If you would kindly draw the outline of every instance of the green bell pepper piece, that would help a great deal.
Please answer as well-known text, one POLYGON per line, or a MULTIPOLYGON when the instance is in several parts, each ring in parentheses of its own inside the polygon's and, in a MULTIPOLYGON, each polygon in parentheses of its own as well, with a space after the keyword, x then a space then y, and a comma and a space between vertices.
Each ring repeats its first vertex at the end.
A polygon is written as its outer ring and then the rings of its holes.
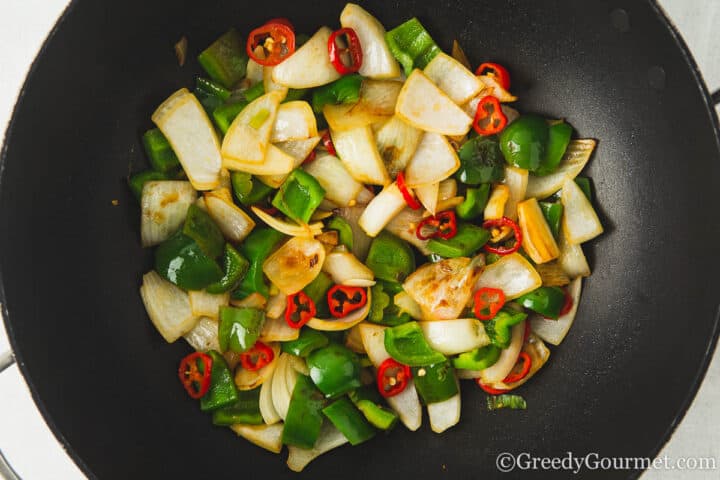
POLYGON ((536 115, 522 115, 503 130, 500 135, 500 148, 507 163, 534 172, 540 167, 545 157, 549 135, 549 128, 546 120, 536 115))
POLYGON ((338 232, 339 243, 346 246, 351 251, 353 247, 353 233, 352 228, 345 218, 337 216, 333 216, 327 224, 326 229, 330 230, 334 230, 338 232))
POLYGON ((269 297, 269 290, 264 278, 262 267, 263 263, 279 242, 285 238, 284 234, 268 227, 269 228, 255 228, 246 238, 240 247, 240 253, 249 260, 250 264, 249 268, 238 289, 232 294, 232 298, 237 299, 241 299, 252 293, 257 292, 266 297, 269 297))
POLYGON ((254 389, 245 391, 238 391, 238 400, 233 404, 213 412, 212 419, 213 424, 217 426, 228 426, 236 424, 256 425, 260 425, 264 423, 259 406, 260 387, 254 389))
POLYGON ((239 113, 248 105, 248 102, 236 102, 234 103, 225 104, 217 106, 212 112, 212 116, 215 123, 220 130, 225 136, 230 126, 239 113))
POLYGON ((217 282, 207 286, 206 291, 212 294, 221 294, 232 290, 236 288, 249 268, 249 262, 230 244, 226 242, 223 257, 223 262, 224 276, 217 282))
POLYGON ((502 258, 502 256, 498 254, 494 253, 489 253, 487 254, 486 255, 486 265, 489 265, 496 262, 502 258))
POLYGON ((238 353, 246 351, 254 346, 261 332, 265 319, 265 311, 253 308, 240 308, 225 306, 221 306, 219 310, 219 323, 218 334, 219 344, 221 351, 225 352, 229 350, 238 353))
POLYGON ((408 243, 396 236, 386 231, 383 231, 372 240, 365 263, 373 272, 376 278, 383 280, 395 282, 402 282, 411 273, 415 270, 415 259, 414 254, 408 243))
POLYGON ((207 212, 202 209, 195 204, 191 204, 188 209, 183 228, 183 234, 193 239, 201 248, 206 255, 212 258, 218 258, 223 252, 225 241, 221 231, 207 212))
POLYGON ((453 366, 458 369, 477 370, 482 370, 491 366, 496 363, 501 353, 501 349, 493 344, 462 353, 452 360, 453 366))
POLYGON ((590 201, 592 201, 592 191, 591 182, 588 177, 576 177, 575 182, 580 188, 588 199, 590 201))
POLYGON ((140 203, 142 196, 142 191, 145 183, 152 181, 158 181, 171 180, 176 179, 174 175, 157 171, 149 170, 133 174, 128 179, 128 185, 133 194, 140 203))
POLYGON ((328 338, 321 332, 308 328, 302 328, 297 339, 288 341, 281 344, 282 351, 297 356, 305 358, 306 357, 315 350, 327 346, 329 342, 328 338))
POLYGON ((367 318, 369 322, 390 326, 396 326, 413 320, 408 313, 401 311, 394 302, 395 293, 399 293, 394 286, 399 286, 399 291, 402 291, 402 287, 398 283, 378 281, 371 289, 372 295, 370 312, 367 318))
POLYGON ((313 351, 307 358, 307 365, 309 369, 310 376, 317 387, 329 398, 336 397, 361 386, 360 374, 361 368, 357 354, 343 346, 335 343, 331 343, 325 347, 313 351))
POLYGON ((479 136, 466 141, 458 151, 458 155, 461 165, 454 177, 461 182, 470 185, 480 185, 478 184, 497 182, 503 180, 505 172, 505 160, 500 148, 497 136, 479 136))
POLYGON ((194 93, 198 100, 209 115, 210 115, 230 97, 231 92, 217 83, 199 76, 196 80, 196 86, 194 93))
POLYGON ((559 202, 539 202, 539 205, 548 224, 555 238, 559 238, 560 230, 560 224, 563 212, 563 205, 559 202))
POLYGON ((376 431, 363 415, 348 398, 344 397, 323 408, 322 412, 339 431, 347 438, 351 445, 357 445, 370 439, 375 435, 376 431))
POLYGON ((384 292, 383 285, 377 282, 371 289, 371 304, 370 311, 367 318, 369 322, 380 323, 383 321, 383 312, 391 304, 391 299, 389 295, 384 292))
POLYGON ((441 51, 432 38, 422 25, 417 18, 413 18, 386 33, 385 38, 391 53, 400 62, 404 69, 406 75, 409 76, 414 68, 424 69, 427 64, 441 51))
POLYGON ((231 181, 233 192, 235 197, 242 205, 247 206, 253 205, 258 203, 265 199, 273 190, 273 188, 265 184, 256 178, 247 173, 243 172, 233 171, 231 174, 231 181))
POLYGON ((400 325, 389 328, 385 330, 384 341, 384 345, 389 355, 397 361, 406 365, 413 366, 425 366, 443 362, 447 359, 444 355, 432 349, 424 337, 423 332, 419 324, 415 321, 411 321, 400 325))
POLYGON ((517 301, 524 307, 534 311, 546 318, 557 319, 565 303, 565 293, 560 287, 554 287, 542 286, 518 298, 517 301))
POLYGON ((265 94, 265 91, 263 82, 259 82, 242 92, 244 97, 247 102, 251 102, 265 94))
POLYGON ((488 200, 491 188, 491 184, 487 183, 483 183, 477 187, 469 187, 466 189, 466 193, 464 201, 456 207, 457 216, 465 220, 472 220, 478 218, 483 215, 484 210, 488 200))
POLYGON ((172 283, 185 290, 200 290, 215 282, 219 281, 223 276, 223 272, 215 260, 206 255, 202 248, 191 238, 179 231, 159 245, 155 251, 155 270, 163 277, 172 283))
POLYGON ((379 429, 385 431, 392 429, 398 423, 398 415, 392 410, 381 405, 382 400, 376 388, 369 386, 365 386, 347 394, 350 399, 370 423, 370 424, 379 429))
POLYGON ((534 173, 537 175, 546 175, 556 171, 564 155, 571 138, 572 132, 572 127, 564 121, 550 126, 548 132, 548 139, 545 156, 540 166, 534 173))
POLYGON ((504 408, 525 410, 527 406, 526 402, 522 396, 511 394, 502 394, 500 395, 489 395, 487 398, 487 409, 490 411, 504 408))
POLYGON ((507 348, 510 344, 512 336, 511 330, 513 326, 523 321, 527 318, 527 314, 523 312, 518 312, 507 309, 502 309, 494 318, 484 323, 485 329, 493 345, 503 349, 507 348))
POLYGON ((315 210, 321 203, 325 195, 325 191, 318 181, 311 175, 301 169, 295 169, 289 175, 277 192, 272 202, 272 205, 293 220, 300 221, 307 223, 315 210))
POLYGON ((313 384, 310 378, 304 375, 299 375, 292 394, 282 433, 282 443, 306 449, 311 449, 317 440, 322 426, 323 420, 322 410, 324 406, 324 397, 313 384))
POLYGON ((200 407, 202 412, 213 411, 234 404, 239 398, 238 392, 231 372, 223 356, 214 349, 206 353, 212 358, 212 362, 210 382, 210 387, 208 391, 200 400, 200 407))
POLYGON ((154 128, 145 132, 142 138, 145 152, 154 171, 168 173, 176 171, 181 167, 178 159, 167 139, 158 128, 154 128))
POLYGON ((458 383, 455 374, 455 370, 449 362, 443 362, 422 367, 412 367, 413 380, 418 393, 426 405, 433 403, 441 402, 450 398, 459 392, 458 383))
POLYGON ((214 42, 198 56, 198 60, 203 68, 211 78, 225 87, 230 88, 245 77, 248 60, 245 50, 245 38, 239 34, 236 30, 231 29, 214 42))
POLYGON ((344 76, 337 80, 313 90, 312 101, 312 105, 313 111, 317 114, 321 114, 325 105, 330 104, 357 103, 360 97, 360 89, 362 81, 362 77, 358 74, 353 74, 344 76))
POLYGON ((453 258, 470 256, 485 245, 490 237, 490 232, 476 225, 467 223, 460 223, 457 227, 457 234, 450 239, 432 238, 428 241, 427 246, 428 250, 445 258, 453 258))
POLYGON ((309 90, 304 88, 297 89, 289 88, 285 98, 281 103, 286 103, 288 102, 302 100, 307 94, 309 90))
POLYGON ((321 271, 310 284, 307 285, 303 290, 313 301, 316 307, 316 316, 322 318, 326 318, 330 317, 330 313, 327 300, 327 293, 334 283, 329 275, 321 271))

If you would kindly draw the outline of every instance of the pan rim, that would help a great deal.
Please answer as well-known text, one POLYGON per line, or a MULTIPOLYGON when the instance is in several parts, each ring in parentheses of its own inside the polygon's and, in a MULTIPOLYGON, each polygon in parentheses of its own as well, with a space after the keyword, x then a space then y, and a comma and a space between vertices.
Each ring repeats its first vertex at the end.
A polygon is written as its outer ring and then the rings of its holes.
MULTIPOLYGON (((25 363, 22 352, 17 349, 15 333, 5 299, 4 280, 0 264, 0 316, 7 332, 11 348, 22 377, 27 385, 34 403, 44 420, 62 448, 83 473, 90 479, 98 478, 66 438, 51 416, 37 390, 25 363)), ((687 65, 703 98, 706 111, 712 124, 716 149, 720 156, 720 122, 709 90, 694 58, 682 36, 663 8, 659 5, 658 0, 647 0, 655 15, 669 33, 687 65)), ((703 356, 702 361, 682 404, 673 417, 672 421, 650 453, 653 458, 663 449, 685 417, 689 408, 692 404, 706 375, 716 349, 720 335, 720 303, 714 315, 714 323, 711 337, 703 356)), ((11 116, 4 134, 0 154, 0 192, 2 191, 5 165, 7 160, 8 140, 14 131, 17 110, 26 95, 29 81, 37 69, 38 62, 47 52, 48 47, 68 17, 77 7, 79 0, 72 0, 65 8, 41 45, 28 70, 12 110, 11 116)), ((630 472, 627 478, 636 479, 646 470, 635 470, 630 472)))

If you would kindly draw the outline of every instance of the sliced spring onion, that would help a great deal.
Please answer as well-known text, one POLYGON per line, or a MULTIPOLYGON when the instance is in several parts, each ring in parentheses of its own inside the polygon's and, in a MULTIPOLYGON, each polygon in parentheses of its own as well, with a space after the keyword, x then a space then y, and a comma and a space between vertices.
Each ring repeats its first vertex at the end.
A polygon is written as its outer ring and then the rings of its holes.
POLYGON ((332 277, 334 283, 342 285, 355 286, 371 286, 375 284, 373 272, 369 268, 350 252, 335 251, 327 255, 322 266, 323 271, 332 277))
POLYGON ((230 170, 240 170, 232 165, 255 165, 264 163, 273 127, 279 106, 283 96, 280 92, 269 92, 253 101, 242 110, 233 121, 224 137, 221 150, 223 159, 223 165, 230 170))
POLYGON ((325 261, 325 250, 321 242, 311 238, 293 237, 266 259, 263 265, 263 271, 268 278, 279 290, 287 295, 293 294, 301 290, 311 282, 320 273, 325 261))
POLYGON ((526 402, 522 396, 511 394, 503 394, 501 395, 492 395, 487 397, 487 408, 489 411, 506 408, 513 409, 520 409, 525 410, 527 406, 526 402))
POLYGON ((219 314, 219 307, 229 305, 230 293, 216 294, 210 294, 203 290, 199 290, 197 291, 189 291, 188 293, 192 314, 197 317, 209 317, 217 321, 219 314))
POLYGON ((603 233, 603 228, 590 202, 581 189, 573 179, 566 179, 562 188, 561 201, 563 205, 564 209, 562 220, 562 228, 564 236, 570 244, 579 244, 589 240, 603 233))
POLYGON ((470 318, 419 322, 425 338, 430 346, 435 350, 446 355, 454 355, 475 349, 490 344, 490 339, 482 324, 479 320, 470 318))
POLYGON ((166 341, 171 343, 192 330, 197 322, 197 318, 192 313, 189 298, 187 293, 173 284, 165 280, 153 270, 143 276, 143 283, 139 290, 147 312, 152 322, 166 341))
POLYGON ((376 130, 375 135, 379 152, 388 172, 392 178, 395 178, 399 172, 404 171, 417 148, 423 135, 422 131, 412 126, 405 122, 399 117, 395 115, 376 130))
POLYGON ((563 341, 574 321, 579 303, 582 289, 582 277, 577 277, 568 285, 568 292, 573 300, 573 304, 569 312, 561 316, 556 320, 545 319, 540 316, 534 316, 531 320, 532 330, 541 338, 551 344, 557 346, 563 341))
POLYGON ((306 101, 292 101, 280 105, 272 130, 270 140, 273 143, 295 140, 304 140, 318 135, 317 122, 311 107, 306 101))
POLYGON ((282 448, 282 436, 283 424, 253 425, 235 424, 230 427, 234 432, 252 443, 273 453, 280 453, 282 448))
POLYGON ((371 237, 377 236, 384 227, 399 213, 403 210, 406 204, 402 194, 394 181, 382 190, 378 195, 373 198, 363 212, 358 221, 359 226, 371 237))
POLYGON ((332 140, 338 155, 351 175, 359 182, 364 184, 383 185, 390 183, 390 179, 379 152, 370 126, 365 126, 346 131, 331 131, 332 140))
POLYGON ((484 270, 477 280, 475 290, 486 287, 499 289, 503 291, 507 299, 514 299, 541 286, 542 281, 538 273, 528 261, 521 255, 517 253, 513 253, 501 257, 498 261, 486 266, 484 270))
POLYGON ((328 53, 328 43, 332 31, 327 27, 321 27, 315 34, 292 55, 275 67, 272 73, 273 82, 291 88, 312 88, 324 85, 338 79, 340 75, 330 61, 328 53))
POLYGON ((220 351, 218 336, 218 322, 208 317, 202 317, 198 322, 193 329, 186 333, 184 337, 188 344, 197 351, 204 352, 211 350, 220 351))
POLYGON ((512 327, 512 335, 511 342, 508 348, 502 350, 496 363, 485 369, 480 371, 480 378, 483 384, 490 385, 496 382, 501 382, 508 375, 515 365, 519 354, 523 345, 525 326, 525 320, 512 327))
POLYGON ((355 199, 358 194, 364 187, 360 182, 356 181, 337 157, 330 155, 318 155, 314 160, 304 167, 304 170, 315 178, 325 190, 325 197, 337 205, 343 207, 350 205, 355 199))
POLYGON ((406 184, 410 187, 432 183, 443 181, 460 168, 460 161, 455 151, 448 141, 445 136, 434 133, 425 132, 418 146, 405 171, 405 178, 406 184))
POLYGON ((252 206, 251 209, 255 215, 269 226, 278 231, 287 235, 298 237, 313 237, 322 233, 322 223, 319 222, 311 224, 298 224, 294 222, 282 220, 274 217, 265 212, 258 207, 252 206))
POLYGON ((220 189, 205 193, 204 197, 207 210, 210 215, 222 232, 225 237, 232 242, 239 243, 250 233, 255 226, 255 222, 239 207, 232 201, 232 197, 228 189, 220 189))
POLYGON ((324 453, 343 445, 348 442, 347 438, 329 422, 325 421, 323 425, 317 440, 312 449, 304 449, 290 445, 288 447, 289 454, 287 461, 287 465, 293 472, 300 472, 313 460, 324 453))
POLYGON ((539 176, 533 175, 529 177, 526 193, 526 197, 534 197, 540 199, 548 197, 562 188, 562 185, 567 178, 574 179, 582 170, 589 160, 595 148, 597 142, 592 139, 581 139, 577 140, 571 140, 560 163, 556 171, 546 176, 539 176))
POLYGON ((442 52, 437 54, 429 64, 424 68, 424 74, 433 82, 452 100, 459 105, 463 104, 469 101, 479 93, 484 88, 484 84, 469 70, 461 63, 461 62, 442 52))
POLYGON ((458 393, 445 401, 428 404, 427 407, 430 424, 432 431, 436 433, 441 433, 459 422, 461 414, 461 395, 458 393))
POLYGON ((513 220, 517 220, 517 204, 526 198, 526 193, 529 174, 528 170, 516 167, 507 166, 505 169, 505 178, 504 183, 509 187, 509 196, 505 208, 504 216, 505 216, 513 220))
POLYGON ((189 207, 196 199, 196 193, 190 182, 182 181, 153 181, 144 183, 141 200, 141 240, 143 248, 156 245, 166 240, 182 226, 189 207))

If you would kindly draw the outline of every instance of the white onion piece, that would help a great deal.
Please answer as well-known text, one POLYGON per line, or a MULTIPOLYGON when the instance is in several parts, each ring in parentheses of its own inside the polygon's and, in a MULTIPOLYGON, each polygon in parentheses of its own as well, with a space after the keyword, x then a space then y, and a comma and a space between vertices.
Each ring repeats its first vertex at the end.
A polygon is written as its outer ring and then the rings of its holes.
POLYGON ((333 143, 339 157, 352 176, 359 182, 364 184, 385 185, 391 182, 387 171, 378 151, 374 136, 370 127, 366 126, 346 131, 330 131, 333 143))
POLYGON ((508 348, 502 350, 496 363, 489 367, 480 371, 480 378, 483 384, 492 384, 496 382, 501 382, 508 375, 515 365, 519 354, 523 345, 525 326, 525 320, 512 327, 512 335, 510 344, 508 348))
POLYGON ((272 130, 270 140, 273 143, 295 140, 304 140, 318 135, 317 122, 311 107, 306 101, 291 101, 280 105, 277 114, 272 130))
POLYGON ((259 340, 265 343, 270 342, 285 342, 297 339, 299 335, 299 329, 290 327, 282 316, 271 318, 268 316, 265 321, 259 337, 259 340))
POLYGON ((594 139, 580 139, 578 140, 571 140, 561 161, 556 171, 550 174, 543 176, 531 175, 528 181, 526 193, 526 197, 545 198, 560 190, 566 178, 574 179, 578 175, 588 162, 597 143, 594 139))
POLYGON ((481 322, 476 319, 465 318, 459 319, 419 322, 425 338, 430 346, 435 350, 446 355, 454 355, 472 350, 489 344, 490 340, 481 322))
POLYGON ((365 280, 374 284, 374 274, 369 268, 350 252, 334 251, 326 256, 322 265, 322 270, 332 277, 334 283, 342 285, 350 285, 346 282, 356 280, 365 280))
POLYGON ((431 428, 434 433, 441 433, 459 422, 461 414, 461 396, 459 392, 450 398, 441 402, 433 403, 427 405, 428 414, 431 428))
POLYGON ((424 255, 428 255, 431 253, 427 248, 428 240, 422 240, 417 237, 416 232, 417 225, 423 219, 423 211, 419 209, 415 210, 408 208, 403 208, 386 226, 387 230, 414 246, 424 255))
POLYGON ((235 243, 240 243, 247 237, 255 226, 255 222, 239 207, 232 200, 230 192, 227 188, 205 193, 205 201, 208 212, 222 232, 225 238, 235 243))
POLYGON ((396 183, 394 182, 382 190, 367 206, 358 221, 359 226, 371 237, 377 236, 384 227, 399 213, 405 208, 406 204, 404 199, 396 183))
POLYGON ((360 182, 356 181, 337 157, 330 155, 318 155, 315 159, 304 167, 304 170, 315 178, 325 190, 325 197, 339 206, 344 207, 350 204, 364 187, 360 182))
POLYGON ((266 317, 275 319, 276 318, 281 318, 286 310, 287 302, 287 295, 281 294, 283 293, 279 293, 269 297, 266 308, 266 317))
POLYGON ((275 67, 272 73, 272 78, 275 83, 291 88, 312 88, 321 86, 338 79, 340 75, 330 61, 328 53, 328 42, 332 31, 327 27, 323 26, 304 44, 289 57, 275 67))
POLYGON ((139 290, 147 312, 152 322, 163 337, 168 343, 172 343, 180 337, 192 330, 197 322, 197 318, 192 313, 187 293, 173 284, 165 280, 153 270, 143 276, 143 283, 139 290))
MULTIPOLYGON (((292 169, 298 168, 314 149, 320 141, 319 135, 305 139, 299 140, 291 140, 284 142, 280 142, 274 145, 284 153, 294 158, 292 169)), ((282 174, 278 175, 258 175, 257 178, 265 184, 274 188, 279 188, 287 178, 288 174, 282 174)))
POLYGON ((231 299, 230 304, 236 307, 247 308, 253 308, 261 310, 265 309, 267 301, 263 295, 257 292, 254 292, 240 300, 231 299))
POLYGON ((279 290, 287 295, 293 294, 301 290, 311 283, 320 272, 325 261, 325 250, 321 242, 311 238, 293 237, 266 259, 263 264, 263 271, 268 278, 279 290))
POLYGON ((419 320, 423 320, 423 315, 422 310, 419 304, 406 292, 402 291, 395 295, 393 301, 396 306, 399 307, 400 311, 408 314, 414 319, 419 320))
POLYGON ((317 440, 312 449, 304 449, 290 445, 288 447, 289 454, 287 461, 287 465, 289 469, 295 472, 300 472, 313 460, 324 453, 343 445, 348 442, 347 438, 329 422, 324 422, 317 440))
POLYGON ((272 78, 272 74, 276 66, 263 66, 263 80, 264 91, 267 93, 276 91, 282 94, 283 101, 287 95, 289 89, 285 86, 275 83, 272 78))
POLYGON ((144 183, 141 199, 141 241, 143 247, 155 246, 166 240, 182 227, 190 205, 196 201, 196 193, 191 183, 184 181, 152 181, 144 183))
POLYGON ((558 259, 558 263, 570 278, 579 277, 586 277, 590 275, 591 271, 581 245, 577 244, 572 244, 567 241, 563 232, 561 232, 559 241, 560 255, 558 259))
MULTIPOLYGON (((251 85, 264 81, 263 74, 263 66, 249 58, 246 71, 246 78, 251 81, 251 85)), ((254 53, 257 58, 264 58, 264 51, 263 46, 259 45, 255 48, 254 53)))
POLYGON ((268 345, 273 351, 273 360, 268 364, 256 371, 253 371, 242 368, 237 368, 234 378, 234 382, 238 389, 243 391, 255 389, 271 379, 275 370, 280 352, 280 345, 277 343, 273 343, 268 345))
POLYGON ((526 193, 528 182, 529 173, 528 170, 516 167, 507 166, 505 169, 505 177, 504 184, 508 186, 509 190, 509 196, 505 205, 505 210, 504 215, 513 220, 517 220, 517 204, 526 198, 526 193))
POLYGON ((480 96, 491 95, 497 98, 501 102, 513 102, 517 100, 517 97, 513 95, 502 87, 496 79, 489 75, 482 75, 477 78, 483 83, 485 88, 480 94, 480 96))
POLYGON ((455 151, 445 136, 434 133, 426 132, 423 136, 418 146, 405 171, 405 179, 407 186, 412 187, 439 182, 446 179, 460 168, 460 161, 455 151))
POLYGON ((277 363, 275 363, 275 367, 273 369, 273 373, 261 386, 259 397, 259 404, 260 412, 264 422, 268 425, 275 424, 281 420, 280 416, 275 409, 272 399, 272 387, 275 369, 277 363))
POLYGON ((246 106, 231 123, 223 139, 221 151, 223 159, 223 166, 231 170, 236 169, 232 165, 241 164, 259 164, 264 163, 272 129, 283 94, 279 92, 269 92, 256 99, 246 106), (263 120, 261 124, 257 125, 259 119, 263 120))
MULTIPOLYGON (((342 208, 335 211, 337 215, 346 220, 352 229, 353 237, 353 245, 352 252, 358 259, 363 260, 366 258, 372 240, 358 224, 360 218, 365 210, 365 206, 356 205, 351 207, 342 208)), ((369 191, 363 188, 359 193, 358 198, 365 192, 369 191)), ((368 202, 374 198, 373 195, 368 202)))
POLYGON ((267 175, 286 175, 292 171, 295 167, 296 159, 274 145, 269 144, 266 149, 266 153, 264 159, 261 163, 244 163, 238 160, 228 158, 224 158, 224 166, 230 170, 241 171, 260 176, 267 175))
POLYGON ((386 31, 383 25, 374 17, 360 6, 349 2, 343 10, 340 16, 340 22, 343 28, 352 28, 357 34, 363 53, 363 60, 359 72, 363 77, 378 78, 396 78, 402 75, 398 63, 390 51, 385 40, 386 31))
POLYGON ((390 357, 384 346, 384 332, 387 327, 368 323, 362 323, 357 326, 359 331, 362 343, 369 359, 376 368, 380 366, 384 361, 390 357))
POLYGON ((359 325, 356 325, 349 329, 345 339, 345 346, 351 350, 362 355, 366 354, 362 341, 362 339, 359 328, 359 325))
POLYGON ((438 202, 439 182, 416 186, 413 190, 418 199, 425 209, 432 214, 435 215, 438 202))
POLYGON ((423 132, 405 122, 396 115, 386 122, 375 131, 375 136, 379 152, 390 176, 394 179, 400 171, 404 171, 406 167, 416 150, 420 142, 423 132))
POLYGON ((355 200, 356 200, 357 205, 361 205, 363 206, 368 204, 375 196, 374 192, 367 188, 363 188, 358 194, 355 200))
POLYGON ((496 184, 492 189, 492 190, 485 207, 483 217, 485 220, 502 218, 505 214, 506 206, 510 196, 510 190, 508 186, 503 184, 496 184))
POLYGON ((277 360, 274 372, 272 376, 272 397, 273 405, 277 413, 283 421, 286 418, 292 393, 286 382, 286 370, 289 366, 292 370, 292 366, 288 365, 288 353, 281 353, 277 360))
POLYGON ((573 179, 567 179, 562 187, 561 200, 564 208, 562 218, 562 227, 563 233, 569 244, 579 244, 594 238, 603 233, 603 228, 597 215, 588 199, 582 190, 573 179))
POLYGON ((453 178, 449 178, 439 183, 438 197, 438 201, 448 200, 453 197, 457 196, 457 181, 453 178))
POLYGON ((230 427, 234 432, 252 443, 273 453, 279 454, 282 449, 282 438, 283 424, 263 425, 255 425, 235 424, 230 427))
POLYGON ((447 54, 440 52, 430 62, 424 69, 425 75, 432 81, 451 99, 457 104, 460 105, 465 103, 475 96, 484 88, 484 84, 470 71, 461 63, 447 54))
POLYGON ((365 79, 361 85, 358 102, 351 104, 329 104, 323 107, 323 114, 331 129, 337 131, 345 131, 360 127, 364 127, 387 120, 393 115, 398 95, 402 86, 401 82, 386 80, 371 80, 365 79))
POLYGON ((357 325, 365 319, 369 313, 371 306, 371 292, 368 288, 367 293, 367 302, 362 308, 350 313, 344 317, 327 319, 312 318, 308 321, 307 326, 316 330, 325 331, 339 331, 351 329, 357 325))
POLYGON ((429 79, 417 68, 407 79, 399 95, 396 107, 396 114, 408 123, 420 129, 445 135, 465 135, 470 129, 472 119, 429 79))
POLYGON ((502 289, 507 299, 514 299, 541 286, 542 283, 541 278, 532 265, 521 255, 517 253, 513 253, 501 257, 498 261, 486 266, 484 270, 477 280, 475 290, 486 287, 502 289))
POLYGON ((204 109, 196 97, 184 87, 174 93, 160 105, 152 115, 152 120, 164 134, 178 158, 188 178, 196 190, 208 190, 216 187, 219 182, 219 176, 222 163, 220 152, 220 144, 214 128, 204 109))
POLYGON ((188 295, 193 315, 197 317, 208 317, 217 320, 219 316, 219 308, 222 306, 228 306, 230 297, 230 293, 212 294, 200 289, 199 291, 188 291, 188 295))
POLYGON ((278 231, 287 235, 298 237, 304 237, 311 238, 322 233, 322 223, 320 222, 309 224, 299 224, 279 219, 270 215, 259 208, 252 206, 251 209, 256 215, 261 220, 269 226, 278 231))
POLYGON ((195 326, 195 327, 184 335, 185 340, 197 351, 204 352, 211 350, 219 351, 218 328, 218 322, 208 317, 202 317, 195 326))
POLYGON ((553 345, 559 345, 563 340, 567 334, 575 319, 580 299, 582 287, 582 277, 577 277, 568 285, 568 292, 573 300, 572 308, 565 314, 561 316, 556 320, 546 319, 538 315, 533 316, 531 320, 532 331, 544 340, 553 345))

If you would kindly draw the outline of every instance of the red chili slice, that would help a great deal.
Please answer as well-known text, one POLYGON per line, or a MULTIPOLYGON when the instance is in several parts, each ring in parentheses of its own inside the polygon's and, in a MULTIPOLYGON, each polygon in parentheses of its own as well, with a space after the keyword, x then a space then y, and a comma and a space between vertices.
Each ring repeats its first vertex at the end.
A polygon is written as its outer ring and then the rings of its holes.
POLYGON ((509 90, 510 86, 510 76, 508 70, 501 65, 496 63, 487 62, 480 65, 476 71, 476 75, 487 75, 493 77, 505 90, 509 90))
POLYGON ((482 384, 479 377, 476 380, 477 385, 487 393, 494 395, 497 395, 505 393, 509 391, 510 390, 502 389, 496 389, 487 385, 482 384))
POLYGON ((484 248, 487 252, 502 255, 510 254, 518 251, 522 243, 522 233, 519 226, 513 221, 506 217, 501 217, 503 218, 487 220, 482 225, 483 229, 501 228, 504 226, 508 226, 512 228, 515 237, 515 241, 514 245, 510 247, 485 245, 484 248))
POLYGON ((339 74, 343 75, 356 72, 360 69, 363 59, 363 53, 360 41, 354 29, 350 28, 342 28, 332 33, 328 41, 328 51, 330 60, 335 69, 339 74), (346 36, 347 47, 343 47, 338 44, 339 37, 346 36), (344 63, 344 53, 348 54, 350 62, 349 64, 344 63))
POLYGON ((404 172, 399 172, 396 178, 396 182, 397 186, 401 193, 406 203, 411 209, 416 210, 421 208, 421 205, 409 190, 405 183, 404 172))
POLYGON ((321 133, 321 142, 323 146, 327 151, 331 155, 336 156, 337 154, 329 132, 328 130, 323 130, 321 133))
POLYGON ((565 297, 565 301, 563 306, 559 313, 559 317, 565 315, 570 312, 573 306, 574 302, 572 296, 571 296, 566 288, 563 288, 564 293, 565 297))
POLYGON ((301 291, 287 297, 287 304, 285 314, 286 323, 292 328, 298 329, 300 328, 316 315, 316 306, 311 298, 304 292, 301 291))
POLYGON ((489 287, 485 287, 476 291, 474 295, 474 313, 477 318, 481 320, 489 320, 495 317, 495 316, 505 303, 506 299, 503 290, 489 287))
POLYGON ((239 358, 242 368, 251 371, 256 371, 271 363, 274 358, 274 352, 269 346, 259 341, 257 341, 252 348, 240 354, 239 358))
POLYGON ((202 352, 195 352, 183 358, 180 363, 178 370, 178 376, 185 389, 190 396, 195 399, 202 398, 207 392, 210 386, 211 370, 213 362, 212 357, 202 352))
POLYGON ((291 23, 289 19, 283 17, 279 17, 277 18, 273 18, 269 20, 265 23, 265 25, 273 23, 276 23, 284 25, 288 27, 292 30, 294 31, 294 27, 292 23, 291 23))
POLYGON ((496 97, 489 95, 484 97, 479 101, 473 123, 473 127, 479 135, 492 135, 501 132, 507 124, 507 118, 503 112, 500 103, 496 97))
POLYGON ((302 165, 306 165, 310 163, 315 160, 316 156, 316 151, 314 150, 312 150, 305 159, 302 164, 302 165))
POLYGON ((416 236, 421 240, 426 240, 433 238, 452 239, 457 233, 457 221, 455 212, 451 210, 441 212, 434 216, 428 217, 421 221, 416 228, 416 236))
POLYGON ((503 378, 503 383, 508 384, 514 383, 519 381, 526 377, 530 370, 532 365, 532 361, 529 355, 525 352, 520 352, 518 359, 518 364, 522 363, 520 369, 516 373, 515 368, 508 375, 504 380, 503 378))
POLYGON ((377 385, 379 393, 386 398, 394 396, 400 393, 406 388, 411 377, 410 367, 399 363, 391 358, 387 358, 379 367, 377 373, 377 385))
POLYGON ((293 29, 288 25, 281 23, 267 23, 252 31, 248 37, 246 48, 247 53, 250 58, 259 64, 265 66, 273 66, 280 63, 294 53, 295 49, 295 35, 293 29), (255 55, 255 49, 259 46, 263 47, 264 58, 255 55))
POLYGON ((365 288, 352 286, 339 285, 335 285, 327 292, 327 299, 330 312, 334 317, 339 318, 347 316, 348 314, 365 306, 367 302, 367 293, 365 288))

